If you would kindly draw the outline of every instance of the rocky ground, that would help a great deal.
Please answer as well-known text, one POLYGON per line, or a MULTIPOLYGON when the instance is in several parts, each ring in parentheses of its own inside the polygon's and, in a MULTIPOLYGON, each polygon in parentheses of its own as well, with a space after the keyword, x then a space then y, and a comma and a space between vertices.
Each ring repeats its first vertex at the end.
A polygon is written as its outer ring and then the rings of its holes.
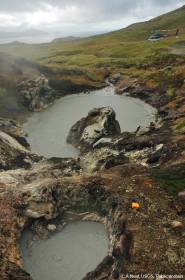
POLYGON ((120 75, 110 77, 115 84, 119 94, 129 91, 131 95, 145 100, 159 109, 158 122, 151 124, 146 132, 139 129, 134 133, 121 133, 114 111, 110 108, 101 108, 91 111, 87 117, 77 122, 69 131, 68 142, 79 148, 81 152, 78 160, 53 158, 47 159, 32 154, 19 126, 13 121, 0 119, 0 240, 0 279, 5 280, 31 279, 29 275, 23 270, 18 241, 24 229, 29 227, 41 238, 49 236, 53 230, 59 231, 64 223, 72 219, 94 220, 104 223, 109 231, 110 241, 110 249, 109 254, 95 270, 87 275, 83 280, 125 279, 127 274, 149 273, 160 274, 180 274, 185 275, 185 222, 184 191, 185 185, 181 185, 181 191, 174 196, 164 189, 164 181, 160 181, 157 170, 169 172, 173 169, 177 175, 177 170, 184 170, 184 134, 175 133, 173 129, 176 119, 181 117, 179 109, 175 111, 175 117, 169 107, 169 100, 162 100, 160 93, 156 94, 154 99, 150 90, 131 80, 128 85, 120 75))

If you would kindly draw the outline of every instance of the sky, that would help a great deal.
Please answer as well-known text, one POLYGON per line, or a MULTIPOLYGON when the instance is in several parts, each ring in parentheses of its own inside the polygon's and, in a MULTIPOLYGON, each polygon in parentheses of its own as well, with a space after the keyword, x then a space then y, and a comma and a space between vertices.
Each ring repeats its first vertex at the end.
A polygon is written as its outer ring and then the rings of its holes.
POLYGON ((46 41, 57 37, 76 36, 86 36, 108 32, 114 30, 120 29, 136 22, 149 20, 154 17, 182 6, 185 5, 185 0, 0 0, 0 42, 16 40, 27 41, 46 41))

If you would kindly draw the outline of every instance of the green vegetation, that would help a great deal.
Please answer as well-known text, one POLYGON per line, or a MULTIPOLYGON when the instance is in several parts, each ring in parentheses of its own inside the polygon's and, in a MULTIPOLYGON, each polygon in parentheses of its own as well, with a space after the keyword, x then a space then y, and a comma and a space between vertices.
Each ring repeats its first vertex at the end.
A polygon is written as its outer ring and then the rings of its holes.
POLYGON ((171 87, 169 87, 166 94, 168 97, 173 97, 175 93, 175 89, 171 87))
POLYGON ((185 120, 181 121, 176 127, 176 129, 181 130, 185 128, 185 120))
POLYGON ((138 23, 121 30, 102 35, 82 39, 62 40, 55 40, 51 43, 39 44, 27 44, 16 42, 10 44, 0 45, 0 87, 5 89, 12 94, 16 83, 24 79, 35 77, 41 73, 47 76, 55 89, 73 92, 74 88, 79 89, 98 87, 102 87, 107 74, 119 72, 132 78, 136 78, 148 86, 154 88, 161 86, 167 87, 167 96, 171 97, 175 94, 176 88, 181 86, 185 78, 185 55, 178 55, 171 52, 173 48, 185 49, 185 33, 183 33, 185 25, 184 17, 185 11, 185 7, 182 8, 144 23, 138 23), (180 32, 180 38, 178 39, 174 36, 169 37, 159 41, 153 42, 146 40, 153 31, 166 28, 173 29, 179 28, 180 32), (173 71, 165 68, 173 65, 173 71))
POLYGON ((127 39, 135 41, 138 40, 142 40, 146 39, 149 35, 155 31, 168 30, 173 30, 169 33, 175 35, 175 29, 179 29, 180 33, 180 35, 185 34, 185 23, 184 19, 185 15, 185 6, 182 7, 176 10, 161 16, 155 18, 149 21, 140 23, 134 24, 125 29, 125 32, 122 32, 122 30, 118 31, 113 35, 116 36, 122 36, 123 39, 127 39))
POLYGON ((65 41, 59 40, 50 43, 37 45, 33 44, 31 45, 17 42, 0 46, 0 51, 10 54, 17 58, 23 57, 28 60, 44 65, 57 71, 64 69, 89 69, 89 72, 92 72, 92 68, 111 67, 125 68, 132 67, 137 67, 145 63, 152 64, 154 63, 159 65, 171 63, 174 59, 178 60, 177 56, 170 54, 169 49, 172 46, 182 46, 181 42, 185 42, 185 23, 184 19, 185 13, 185 6, 177 10, 162 16, 158 17, 147 22, 134 24, 124 29, 106 34, 83 39, 65 41), (172 33, 172 36, 160 41, 154 42, 147 41, 148 36, 155 30, 172 29, 178 29, 180 30, 180 39, 175 38, 175 32, 172 33))
POLYGON ((176 38, 170 38, 156 42, 150 42, 146 40, 135 42, 125 41, 120 37, 116 38, 110 34, 105 36, 92 38, 81 41, 70 43, 46 44, 29 46, 31 45, 22 44, 13 46, 15 44, 3 45, 0 46, 0 51, 10 54, 17 58, 23 57, 25 59, 40 63, 56 70, 61 69, 85 68, 94 67, 113 66, 128 67, 137 66, 148 61, 149 63, 152 56, 159 65, 159 55, 156 56, 157 51, 163 52, 163 58, 165 62, 176 57, 175 55, 166 54, 164 58, 164 52, 168 52, 168 48, 178 41, 176 38))
POLYGON ((155 168, 157 169, 152 170, 152 176, 158 183, 158 184, 164 188, 169 192, 173 194, 177 194, 179 192, 184 190, 185 182, 185 171, 184 166, 178 166, 171 170, 162 170, 155 168))
POLYGON ((0 99, 7 95, 7 90, 4 88, 0 88, 0 99))

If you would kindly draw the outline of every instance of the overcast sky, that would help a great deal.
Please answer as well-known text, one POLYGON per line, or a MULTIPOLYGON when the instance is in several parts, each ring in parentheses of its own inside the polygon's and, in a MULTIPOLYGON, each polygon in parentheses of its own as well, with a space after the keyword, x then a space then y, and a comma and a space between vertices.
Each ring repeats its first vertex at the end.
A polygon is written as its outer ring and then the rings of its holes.
POLYGON ((67 36, 71 35, 82 36, 98 33, 101 33, 122 28, 132 23, 140 21, 144 21, 156 16, 177 8, 185 4, 185 0, 0 0, 0 27, 1 35, 6 31, 11 32, 11 36, 16 39, 17 32, 24 31, 24 35, 26 35, 25 30, 29 30, 28 34, 33 38, 35 36, 41 33, 36 30, 42 31, 44 37, 44 33, 52 37, 61 36, 67 36))

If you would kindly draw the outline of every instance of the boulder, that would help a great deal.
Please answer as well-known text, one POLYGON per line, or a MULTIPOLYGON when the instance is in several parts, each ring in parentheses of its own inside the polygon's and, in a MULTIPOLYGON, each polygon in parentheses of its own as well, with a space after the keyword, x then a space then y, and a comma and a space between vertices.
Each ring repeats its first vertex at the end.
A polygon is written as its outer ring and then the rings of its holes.
POLYGON ((185 190, 183 191, 178 193, 178 198, 183 201, 185 201, 185 190))
POLYGON ((49 82, 47 78, 43 76, 37 77, 39 78, 24 81, 17 85, 17 90, 24 106, 25 106, 31 111, 39 111, 45 108, 51 103, 54 101, 57 96, 57 92, 50 87, 49 82))
POLYGON ((8 134, 0 130, 0 171, 3 170, 12 169, 20 167, 25 167, 25 168, 29 167, 32 161, 32 156, 30 151, 15 138, 8 134))
POLYGON ((47 229, 49 230, 47 231, 54 232, 57 230, 57 226, 54 224, 48 224, 47 229))
POLYGON ((29 153, 29 150, 27 149, 19 143, 16 139, 4 132, 0 131, 0 141, 5 144, 12 148, 13 149, 14 149, 20 152, 25 153, 29 153))
POLYGON ((120 73, 115 73, 117 74, 113 74, 113 75, 109 77, 109 82, 113 84, 115 84, 124 78, 122 76, 120 73))
POLYGON ((183 223, 179 221, 172 221, 171 223, 171 227, 174 229, 182 229, 183 227, 183 223))
POLYGON ((3 132, 14 138, 23 146, 27 149, 31 148, 25 137, 21 126, 18 122, 10 119, 4 118, 0 118, 0 133, 3 132))
POLYGON ((4 132, 14 136, 15 137, 20 137, 22 134, 22 130, 21 125, 16 122, 16 121, 4 118, 0 118, 0 130, 4 132))
POLYGON ((120 125, 116 119, 116 115, 114 111, 111 107, 105 107, 101 108, 98 108, 94 109, 89 112, 87 117, 83 118, 74 125, 71 128, 67 138, 67 143, 71 144, 76 147, 80 149, 82 151, 86 151, 90 149, 88 148, 93 148, 93 145, 99 140, 104 137, 117 135, 121 133, 120 125))

